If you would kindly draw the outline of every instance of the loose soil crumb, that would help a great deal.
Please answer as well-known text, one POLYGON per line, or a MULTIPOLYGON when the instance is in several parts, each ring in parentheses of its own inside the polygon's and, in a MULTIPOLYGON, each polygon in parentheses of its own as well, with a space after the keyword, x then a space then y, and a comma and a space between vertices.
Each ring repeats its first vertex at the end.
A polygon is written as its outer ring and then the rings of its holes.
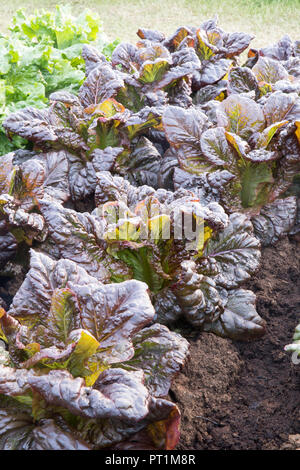
POLYGON ((266 335, 262 339, 249 343, 235 342, 205 333, 191 343, 191 358, 184 370, 177 378, 172 386, 171 397, 177 401, 182 413, 182 429, 179 449, 292 449, 299 448, 300 419, 300 365, 292 365, 291 354, 284 351, 284 346, 291 341, 295 327, 300 321, 300 248, 296 241, 285 238, 277 243, 275 247, 264 248, 261 267, 256 276, 244 287, 252 289, 257 294, 257 311, 268 323, 266 335))

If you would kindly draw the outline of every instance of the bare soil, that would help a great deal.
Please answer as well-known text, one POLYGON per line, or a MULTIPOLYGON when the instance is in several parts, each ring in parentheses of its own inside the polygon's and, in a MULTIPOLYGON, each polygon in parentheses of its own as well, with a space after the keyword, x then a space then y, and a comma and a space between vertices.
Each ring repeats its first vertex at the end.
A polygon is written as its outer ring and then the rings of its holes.
POLYGON ((181 374, 175 380, 170 395, 176 401, 182 412, 182 428, 179 449, 220 449, 224 450, 257 449, 291 449, 300 448, 300 365, 294 365, 291 361, 291 354, 284 351, 284 346, 291 341, 295 327, 300 318, 300 250, 299 241, 286 238, 277 243, 275 247, 264 248, 261 267, 256 276, 245 286, 253 290, 257 296, 257 310, 268 323, 266 335, 261 339, 250 343, 234 342, 205 332, 191 344, 191 358, 181 374))

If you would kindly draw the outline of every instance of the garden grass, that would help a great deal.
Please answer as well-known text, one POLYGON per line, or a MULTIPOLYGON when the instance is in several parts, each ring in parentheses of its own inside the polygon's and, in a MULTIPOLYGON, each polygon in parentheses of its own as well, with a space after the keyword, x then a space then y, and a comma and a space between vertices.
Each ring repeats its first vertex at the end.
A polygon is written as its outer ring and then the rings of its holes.
POLYGON ((64 4, 69 3, 72 7, 74 14, 81 12, 84 6, 98 13, 103 23, 103 29, 111 40, 118 38, 123 41, 136 42, 136 32, 139 27, 157 29, 169 34, 182 25, 188 25, 199 26, 203 20, 219 15, 219 25, 226 31, 242 31, 254 34, 256 39, 252 42, 252 47, 260 47, 274 42, 280 39, 283 35, 288 33, 292 39, 300 39, 300 0, 225 0, 221 1, 213 0, 93 0, 71 0, 67 1, 53 0, 12 0, 8 1, 0 0, 0 31, 4 33, 8 31, 9 24, 14 13, 18 8, 22 8, 28 13, 33 13, 35 9, 54 9, 56 4, 64 4))

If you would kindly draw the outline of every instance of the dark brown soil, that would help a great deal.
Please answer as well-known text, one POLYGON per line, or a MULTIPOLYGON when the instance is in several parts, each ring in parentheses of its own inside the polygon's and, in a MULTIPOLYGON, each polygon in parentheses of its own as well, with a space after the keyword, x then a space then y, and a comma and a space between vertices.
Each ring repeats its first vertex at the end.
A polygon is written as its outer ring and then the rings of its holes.
POLYGON ((284 347, 291 339, 296 325, 300 318, 300 248, 296 241, 285 238, 274 247, 268 247, 263 250, 262 264, 260 270, 247 286, 256 292, 258 313, 268 322, 267 334, 261 339, 251 343, 242 343, 220 338, 211 334, 203 334, 191 343, 191 359, 172 387, 171 395, 176 401, 182 412, 182 431, 179 449, 269 449, 300 448, 300 367, 292 364, 290 354, 284 351, 284 347))

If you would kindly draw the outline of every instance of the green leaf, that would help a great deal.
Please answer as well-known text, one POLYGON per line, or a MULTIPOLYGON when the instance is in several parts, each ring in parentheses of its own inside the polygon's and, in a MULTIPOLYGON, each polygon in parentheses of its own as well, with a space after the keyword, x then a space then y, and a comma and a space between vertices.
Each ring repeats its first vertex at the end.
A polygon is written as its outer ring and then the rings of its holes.
POLYGON ((170 64, 169 60, 165 59, 157 59, 153 62, 151 62, 145 61, 140 71, 140 73, 138 79, 142 84, 152 83, 162 79, 164 75, 169 68, 170 64))
POLYGON ((52 296, 48 322, 49 329, 53 331, 54 336, 59 340, 66 344, 70 333, 74 327, 72 324, 74 321, 74 317, 73 319, 75 309, 73 296, 73 292, 67 288, 61 289, 55 289, 52 296))
POLYGON ((151 247, 143 247, 138 249, 134 250, 126 248, 127 249, 120 250, 115 253, 117 259, 121 260, 129 266, 132 270, 133 274, 133 278, 145 282, 153 293, 158 292, 162 287, 165 279, 161 277, 159 273, 156 272, 152 259, 151 247))
POLYGON ((241 193, 241 198, 243 207, 247 208, 259 206, 264 204, 267 200, 268 194, 271 188, 271 184, 275 182, 274 181, 272 170, 267 163, 255 163, 247 162, 244 167, 242 171, 241 186, 242 184, 241 193))
POLYGON ((279 129, 283 126, 289 122, 286 120, 284 121, 276 122, 267 127, 260 135, 257 141, 256 147, 259 148, 267 148, 272 139, 279 129))

